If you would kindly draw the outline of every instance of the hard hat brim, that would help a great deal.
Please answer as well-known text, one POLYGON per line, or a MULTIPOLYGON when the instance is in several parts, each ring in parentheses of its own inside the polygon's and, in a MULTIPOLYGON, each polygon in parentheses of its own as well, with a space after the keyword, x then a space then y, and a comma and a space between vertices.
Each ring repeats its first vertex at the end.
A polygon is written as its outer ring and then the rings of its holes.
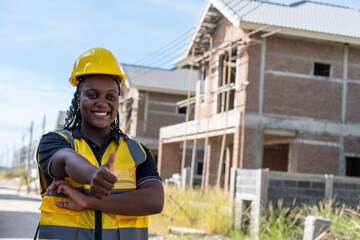
MULTIPOLYGON (((119 83, 120 85, 125 83, 126 79, 127 79, 127 75, 123 74, 118 74, 116 75, 112 74, 96 73, 91 73, 90 75, 97 75, 95 74, 104 75, 115 76, 119 76, 121 80, 119 83)), ((90 74, 76 74, 78 75, 71 76, 69 79, 69 81, 71 85, 76 87, 78 83, 79 82, 75 79, 79 76, 85 75, 89 75, 90 74)))

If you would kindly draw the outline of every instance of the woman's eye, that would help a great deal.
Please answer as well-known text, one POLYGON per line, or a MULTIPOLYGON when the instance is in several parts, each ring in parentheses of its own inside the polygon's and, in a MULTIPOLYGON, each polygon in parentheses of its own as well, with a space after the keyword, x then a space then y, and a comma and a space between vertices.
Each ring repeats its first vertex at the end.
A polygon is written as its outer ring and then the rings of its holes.
POLYGON ((91 93, 87 95, 90 99, 94 99, 98 96, 95 94, 91 93))
POLYGON ((108 95, 107 98, 108 99, 112 101, 116 99, 116 97, 112 95, 108 95))

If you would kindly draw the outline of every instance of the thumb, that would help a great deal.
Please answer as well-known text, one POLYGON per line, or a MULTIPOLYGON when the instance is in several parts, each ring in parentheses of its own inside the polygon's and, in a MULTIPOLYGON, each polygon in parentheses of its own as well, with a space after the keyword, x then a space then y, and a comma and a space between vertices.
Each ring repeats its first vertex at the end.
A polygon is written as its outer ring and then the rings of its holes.
POLYGON ((108 168, 110 172, 113 172, 114 168, 115 158, 115 153, 113 150, 109 155, 108 162, 106 163, 108 168))

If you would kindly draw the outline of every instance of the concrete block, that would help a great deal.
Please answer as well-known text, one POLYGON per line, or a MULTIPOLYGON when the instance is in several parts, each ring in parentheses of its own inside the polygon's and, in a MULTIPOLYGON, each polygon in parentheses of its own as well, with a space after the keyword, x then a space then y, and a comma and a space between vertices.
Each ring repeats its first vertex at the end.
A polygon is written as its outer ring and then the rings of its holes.
POLYGON ((284 185, 284 181, 280 180, 274 180, 270 179, 269 182, 269 186, 283 187, 284 185))
POLYGON ((284 183, 285 187, 296 187, 296 181, 285 180, 284 183))
POLYGON ((302 188, 310 188, 310 182, 303 181, 299 181, 298 184, 299 187, 302 188))
POLYGON ((313 240, 319 236, 321 234, 329 229, 331 225, 331 220, 315 216, 312 216, 310 215, 306 217, 305 224, 305 228, 304 233, 303 240, 313 240))
POLYGON ((317 189, 324 189, 325 188, 325 184, 321 182, 312 182, 312 188, 317 189))

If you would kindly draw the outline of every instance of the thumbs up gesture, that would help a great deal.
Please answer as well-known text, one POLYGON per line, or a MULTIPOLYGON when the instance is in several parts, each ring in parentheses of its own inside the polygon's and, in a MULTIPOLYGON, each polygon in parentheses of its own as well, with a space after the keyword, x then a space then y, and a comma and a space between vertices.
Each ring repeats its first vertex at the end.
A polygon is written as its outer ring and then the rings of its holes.
POLYGON ((115 160, 115 152, 110 152, 108 160, 106 164, 100 166, 97 171, 93 174, 92 179, 90 185, 90 194, 95 197, 100 199, 106 196, 110 195, 111 190, 113 189, 116 182, 117 182, 117 178, 116 177, 113 173, 115 160))

